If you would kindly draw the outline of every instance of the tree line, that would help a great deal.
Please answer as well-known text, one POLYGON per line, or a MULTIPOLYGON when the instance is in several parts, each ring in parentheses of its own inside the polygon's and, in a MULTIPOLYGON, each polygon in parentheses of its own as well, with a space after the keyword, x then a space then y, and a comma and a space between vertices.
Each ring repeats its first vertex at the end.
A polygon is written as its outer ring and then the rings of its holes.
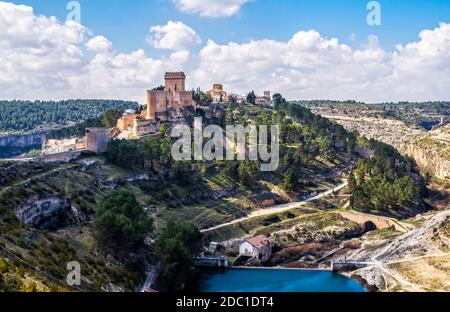
POLYGON ((117 109, 121 110, 130 109, 136 109, 140 106, 136 102, 113 100, 80 100, 50 101, 0 101, 0 131, 29 131, 37 129, 56 127, 60 127, 99 117, 101 115, 109 109, 117 109))

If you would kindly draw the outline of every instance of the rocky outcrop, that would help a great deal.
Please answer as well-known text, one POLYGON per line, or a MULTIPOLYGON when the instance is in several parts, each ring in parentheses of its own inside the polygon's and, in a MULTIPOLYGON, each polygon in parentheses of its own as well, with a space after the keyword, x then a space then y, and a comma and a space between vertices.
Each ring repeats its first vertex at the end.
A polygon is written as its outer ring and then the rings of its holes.
POLYGON ((38 145, 42 145, 45 141, 45 133, 32 133, 34 134, 18 135, 10 135, 0 136, 0 147, 25 147, 38 145))
POLYGON ((400 152, 409 156, 413 158, 416 162, 420 169, 424 172, 428 172, 442 179, 450 179, 450 160, 443 159, 437 150, 422 148, 416 144, 412 143, 410 144, 401 144, 398 148, 400 152))
POLYGON ((433 212, 416 216, 412 221, 414 228, 405 234, 385 238, 377 235, 367 235, 362 238, 362 248, 352 251, 346 255, 346 262, 365 264, 364 268, 356 270, 353 274, 365 280, 365 284, 376 288, 382 291, 450 291, 450 284, 448 283, 450 258, 449 252, 450 248, 450 211, 433 212))
POLYGON ((15 212, 17 217, 22 220, 23 223, 35 228, 54 230, 76 223, 86 221, 90 218, 73 206, 68 198, 51 197, 41 198, 33 197, 18 207, 15 212))
MULTIPOLYGON (((450 140, 449 136, 450 130, 448 126, 443 126, 436 131, 428 132, 423 129, 409 126, 402 121, 384 118, 354 117, 342 116, 338 115, 330 116, 326 115, 326 117, 334 120, 346 128, 351 131, 355 130, 360 134, 369 138, 373 138, 395 147, 403 154, 413 158, 422 172, 427 172, 441 179, 450 179, 450 140)), ((366 150, 358 146, 354 149, 360 156, 366 158, 370 157, 373 151, 366 150)))

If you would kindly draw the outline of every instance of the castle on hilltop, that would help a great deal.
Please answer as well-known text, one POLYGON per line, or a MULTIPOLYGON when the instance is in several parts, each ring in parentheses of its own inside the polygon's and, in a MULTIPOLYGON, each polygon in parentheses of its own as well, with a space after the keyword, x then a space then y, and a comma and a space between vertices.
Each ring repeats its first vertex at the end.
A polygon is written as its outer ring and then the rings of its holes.
POLYGON ((153 132, 157 132, 156 126, 159 121, 165 121, 169 119, 170 110, 178 110, 189 107, 194 105, 193 96, 193 91, 186 91, 185 84, 186 77, 184 72, 167 72, 164 77, 165 81, 165 85, 163 90, 155 89, 147 91, 147 107, 141 114, 134 114, 126 113, 118 120, 117 127, 121 133, 127 131, 137 136, 148 134, 153 132))
POLYGON ((192 91, 185 91, 185 81, 186 77, 184 72, 169 72, 164 75, 165 83, 165 89, 160 91, 158 90, 147 90, 147 113, 146 115, 147 119, 156 119, 158 113, 162 113, 167 112, 170 108, 177 109, 193 105, 193 95, 192 91))

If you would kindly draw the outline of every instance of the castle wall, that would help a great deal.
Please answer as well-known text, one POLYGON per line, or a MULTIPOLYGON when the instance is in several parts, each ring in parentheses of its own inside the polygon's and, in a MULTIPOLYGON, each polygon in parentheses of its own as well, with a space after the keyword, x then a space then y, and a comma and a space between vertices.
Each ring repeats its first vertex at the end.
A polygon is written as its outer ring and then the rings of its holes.
MULTIPOLYGON (((186 77, 183 72, 169 72, 164 75, 165 81, 165 90, 147 90, 147 109, 139 114, 124 115, 117 123, 117 128, 121 131, 126 131, 131 129, 135 134, 140 135, 157 132, 158 126, 158 121, 164 121, 169 119, 169 109, 178 110, 189 106, 193 106, 193 92, 185 90, 185 81, 186 77)), ((97 138, 95 133, 90 133, 86 135, 89 147, 88 149, 95 151, 104 149, 104 146, 97 146, 104 141, 102 138, 97 138)))
POLYGON ((125 131, 129 130, 129 128, 133 127, 134 123, 134 120, 140 115, 136 114, 131 114, 129 115, 125 115, 121 117, 118 121, 117 126, 118 127, 120 131, 125 131))
POLYGON ((163 91, 148 91, 147 97, 148 101, 147 108, 147 119, 155 119, 157 114, 165 112, 169 109, 178 109, 189 106, 193 106, 193 99, 192 92, 188 91, 172 92, 171 93, 163 91))
POLYGON ((109 136, 106 128, 87 128, 86 131, 85 141, 86 147, 87 150, 96 153, 102 153, 106 152, 109 138, 109 136))

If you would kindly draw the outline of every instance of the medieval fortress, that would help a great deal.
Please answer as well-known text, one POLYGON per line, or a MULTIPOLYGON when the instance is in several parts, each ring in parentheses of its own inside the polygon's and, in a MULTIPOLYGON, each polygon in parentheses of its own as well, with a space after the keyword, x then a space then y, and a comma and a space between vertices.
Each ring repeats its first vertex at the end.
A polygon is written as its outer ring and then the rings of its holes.
POLYGON ((169 72, 164 75, 165 83, 164 90, 147 90, 147 107, 139 114, 133 114, 125 113, 123 117, 118 120, 117 127, 121 133, 128 133, 133 135, 140 136, 155 132, 157 132, 158 124, 161 121, 166 121, 170 119, 171 113, 181 110, 185 108, 194 106, 193 95, 192 91, 186 91, 185 85, 186 75, 182 72, 169 72))

